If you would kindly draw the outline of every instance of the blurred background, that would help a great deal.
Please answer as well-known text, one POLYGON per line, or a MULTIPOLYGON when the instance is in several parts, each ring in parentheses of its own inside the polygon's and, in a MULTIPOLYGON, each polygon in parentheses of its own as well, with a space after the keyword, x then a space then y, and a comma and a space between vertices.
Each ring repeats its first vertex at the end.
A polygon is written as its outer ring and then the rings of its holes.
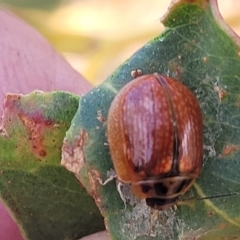
MULTIPOLYGON (((167 10, 171 0, 86 0, 0 0, 0 7, 12 12, 27 22, 39 31, 66 59, 72 66, 94 85, 98 85, 103 81, 124 61, 131 56, 134 52, 151 39, 163 31, 163 26, 160 22, 161 18, 167 10)), ((220 11, 223 17, 230 26, 240 35, 240 1, 234 0, 218 0, 220 11)))

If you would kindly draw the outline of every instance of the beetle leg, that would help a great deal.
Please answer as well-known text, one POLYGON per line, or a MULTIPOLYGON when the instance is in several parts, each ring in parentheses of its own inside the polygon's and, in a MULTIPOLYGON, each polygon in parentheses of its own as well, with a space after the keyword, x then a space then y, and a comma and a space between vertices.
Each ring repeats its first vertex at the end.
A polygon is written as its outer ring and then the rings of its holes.
POLYGON ((123 183, 119 181, 117 181, 117 190, 120 196, 120 197, 124 204, 124 208, 123 211, 125 211, 127 209, 126 204, 126 200, 124 196, 122 191, 123 183))
POLYGON ((116 172, 114 175, 110 176, 104 181, 102 179, 98 179, 100 184, 104 186, 105 185, 113 180, 117 178, 116 172))
POLYGON ((111 169, 108 171, 107 172, 107 178, 104 182, 102 179, 98 178, 99 183, 104 186, 105 185, 113 180, 117 178, 117 176, 115 170, 111 169))

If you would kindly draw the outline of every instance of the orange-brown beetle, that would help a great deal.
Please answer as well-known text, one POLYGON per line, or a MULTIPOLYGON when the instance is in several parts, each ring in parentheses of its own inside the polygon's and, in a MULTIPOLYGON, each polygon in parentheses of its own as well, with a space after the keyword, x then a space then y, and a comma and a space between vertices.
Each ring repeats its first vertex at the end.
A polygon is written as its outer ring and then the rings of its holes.
POLYGON ((142 199, 146 199, 146 204, 153 208, 161 210, 169 207, 176 203, 180 196, 186 192, 191 186, 199 174, 202 166, 203 156, 203 123, 201 111, 198 101, 192 92, 180 82, 169 77, 155 74, 138 77, 127 84, 122 88, 113 101, 109 110, 107 132, 111 156, 119 182, 130 183, 133 193, 138 197, 142 199))

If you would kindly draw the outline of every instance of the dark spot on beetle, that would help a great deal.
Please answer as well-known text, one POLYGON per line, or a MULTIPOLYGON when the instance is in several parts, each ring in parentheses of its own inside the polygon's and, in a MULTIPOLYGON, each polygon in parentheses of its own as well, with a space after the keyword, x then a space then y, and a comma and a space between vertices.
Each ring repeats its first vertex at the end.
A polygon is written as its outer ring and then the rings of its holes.
POLYGON ((145 184, 141 185, 142 191, 144 193, 148 193, 151 188, 151 186, 147 185, 143 185, 145 184))
POLYGON ((172 174, 177 175, 178 175, 179 171, 179 144, 180 143, 179 138, 177 134, 177 133, 174 134, 173 145, 173 158, 172 171, 171 169, 172 173, 172 174))
POLYGON ((181 182, 177 187, 175 191, 175 193, 177 193, 181 192, 184 187, 186 184, 187 180, 185 180, 181 181, 181 182))
POLYGON ((192 179, 188 179, 187 181, 186 179, 182 181, 177 187, 175 191, 175 193, 178 193, 182 191, 183 189, 184 191, 184 187, 185 188, 191 183, 192 179))
MULTIPOLYGON (((141 172, 143 170, 141 166, 138 165, 134 167, 134 171, 137 173, 141 172)), ((141 162, 141 160, 138 160, 138 162, 141 162)))
POLYGON ((160 209, 158 210, 163 209, 160 207, 164 207, 164 206, 169 204, 173 204, 177 201, 178 197, 174 197, 176 198, 167 199, 155 198, 147 198, 146 200, 146 204, 150 207, 156 209, 160 209))
POLYGON ((179 139, 177 135, 178 134, 175 134, 174 139, 173 148, 174 158, 177 159, 179 158, 179 139))
POLYGON ((166 195, 168 191, 168 188, 167 187, 162 184, 164 183, 155 183, 154 186, 155 191, 158 196, 166 195))
POLYGON ((134 169, 135 172, 139 172, 139 167, 137 166, 135 166, 134 169))

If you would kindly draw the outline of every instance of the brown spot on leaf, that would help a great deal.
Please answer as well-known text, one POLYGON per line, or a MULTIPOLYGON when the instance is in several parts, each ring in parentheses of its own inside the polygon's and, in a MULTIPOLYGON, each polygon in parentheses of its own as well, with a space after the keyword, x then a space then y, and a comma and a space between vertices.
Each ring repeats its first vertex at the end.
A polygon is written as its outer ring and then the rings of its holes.
POLYGON ((207 57, 203 57, 203 62, 206 63, 208 62, 209 58, 207 57))
POLYGON ((61 165, 65 167, 68 170, 72 172, 77 175, 78 175, 81 169, 85 163, 85 155, 83 149, 83 147, 88 136, 86 132, 82 130, 79 135, 80 136, 76 137, 74 142, 70 144, 68 143, 67 139, 64 139, 64 143, 62 149, 62 154, 61 165))
POLYGON ((103 207, 101 199, 99 196, 99 187, 101 178, 100 175, 99 171, 98 171, 94 169, 90 169, 92 170, 88 171, 89 180, 91 188, 91 192, 90 193, 93 197, 102 214, 103 214, 104 209, 104 205, 103 207))
POLYGON ((92 196, 93 195, 95 200, 98 201, 100 201, 99 197, 97 195, 97 190, 99 186, 100 182, 99 184, 100 175, 99 171, 95 170, 96 169, 91 169, 88 173, 90 185, 91 185, 92 192, 92 196))
POLYGON ((240 107, 240 102, 236 102, 235 105, 236 107, 240 107))
POLYGON ((238 150, 238 146, 233 144, 229 145, 228 145, 224 147, 223 151, 223 155, 230 155, 232 153, 237 151, 238 150))
POLYGON ((98 110, 97 113, 97 117, 98 121, 102 122, 100 123, 105 123, 105 121, 106 121, 101 112, 101 110, 98 110))
POLYGON ((41 157, 45 157, 47 153, 45 149, 43 149, 39 151, 39 154, 41 157))
POLYGON ((21 120, 29 132, 29 136, 28 138, 31 143, 33 153, 37 155, 39 157, 45 157, 47 153, 45 147, 43 143, 43 134, 47 127, 51 126, 52 123, 53 125, 52 121, 45 121, 38 119, 38 120, 31 118, 30 118, 23 114, 18 114, 21 120))
POLYGON ((236 107, 240 107, 240 95, 237 95, 236 101, 235 104, 236 107))
POLYGON ((215 86, 214 89, 216 93, 217 91, 219 98, 220 101, 227 96, 227 92, 222 88, 218 87, 220 86, 215 86))
POLYGON ((208 212, 208 216, 210 216, 210 217, 214 215, 214 212, 210 211, 208 212))
POLYGON ((44 122, 46 126, 52 126, 53 125, 53 121, 49 119, 44 122))
POLYGON ((183 70, 181 66, 180 67, 180 63, 181 57, 180 60, 178 56, 178 60, 176 59, 170 60, 168 63, 168 68, 169 70, 175 78, 180 78, 183 72, 183 70))
POLYGON ((229 226, 228 225, 223 223, 224 224, 221 224, 217 227, 220 229, 225 229, 229 226))
POLYGON ((8 139, 9 135, 10 134, 8 134, 6 129, 2 126, 0 126, 0 136, 7 137, 8 139))

